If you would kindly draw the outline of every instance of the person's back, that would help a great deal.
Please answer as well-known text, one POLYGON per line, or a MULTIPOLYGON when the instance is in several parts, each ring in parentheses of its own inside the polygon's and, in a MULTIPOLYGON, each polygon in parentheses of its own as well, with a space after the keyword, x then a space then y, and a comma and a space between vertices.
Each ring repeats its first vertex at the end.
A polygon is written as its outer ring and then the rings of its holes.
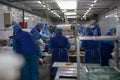
MULTIPOLYGON (((100 64, 100 55, 99 48, 100 42, 95 40, 83 40, 81 45, 83 49, 84 47, 86 49, 85 52, 85 62, 88 63, 96 64, 100 64)), ((86 35, 84 36, 90 36, 88 37, 93 36, 95 35, 92 33, 92 29, 90 28, 86 28, 86 35)))
POLYGON ((34 40, 31 34, 27 32, 23 31, 19 31, 15 37, 14 38, 17 42, 17 46, 18 44, 17 48, 17 52, 23 54, 21 55, 27 56, 38 55, 39 53, 39 47, 36 45, 34 40))
MULTIPOLYGON (((100 48, 101 52, 101 66, 109 66, 109 59, 113 58, 112 57, 111 53, 113 52, 114 46, 114 40, 104 40, 102 41, 101 42, 100 48)), ((116 31, 116 29, 115 28, 111 28, 105 35, 106 36, 111 36, 115 35, 116 31)))
POLYGON ((25 62, 25 63, 22 68, 21 71, 21 79, 24 80, 39 80, 39 69, 38 71, 39 63, 39 55, 38 57, 39 53, 39 47, 37 46, 33 37, 31 34, 22 30, 20 25, 19 24, 15 24, 13 28, 14 34, 13 38, 12 36, 13 40, 13 50, 18 53, 24 56, 25 62))
POLYGON ((62 35, 62 30, 61 29, 57 29, 57 31, 55 32, 57 32, 55 37, 51 38, 49 45, 50 49, 52 49, 52 62, 56 62, 54 61, 61 62, 68 62, 69 60, 67 52, 70 48, 70 44, 68 40, 65 36, 62 35))
POLYGON ((101 36, 101 31, 99 26, 97 25, 95 25, 94 29, 93 27, 94 36, 101 36))
POLYGON ((57 34, 56 36, 51 39, 51 40, 53 44, 53 48, 64 48, 62 47, 66 48, 66 44, 67 38, 65 36, 61 35, 59 35, 57 34))

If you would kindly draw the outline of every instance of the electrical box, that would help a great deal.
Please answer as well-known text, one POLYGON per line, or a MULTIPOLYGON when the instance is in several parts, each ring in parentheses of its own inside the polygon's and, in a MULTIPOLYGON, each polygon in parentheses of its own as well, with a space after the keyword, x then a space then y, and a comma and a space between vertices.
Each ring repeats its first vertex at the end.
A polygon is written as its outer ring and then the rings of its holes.
POLYGON ((4 14, 0 14, 0 29, 3 29, 4 27, 4 14))
POLYGON ((11 14, 9 13, 4 13, 4 25, 5 27, 10 24, 11 24, 11 20, 12 22, 11 18, 11 14))
POLYGON ((19 23, 21 27, 21 28, 26 29, 27 29, 27 22, 19 22, 19 23))

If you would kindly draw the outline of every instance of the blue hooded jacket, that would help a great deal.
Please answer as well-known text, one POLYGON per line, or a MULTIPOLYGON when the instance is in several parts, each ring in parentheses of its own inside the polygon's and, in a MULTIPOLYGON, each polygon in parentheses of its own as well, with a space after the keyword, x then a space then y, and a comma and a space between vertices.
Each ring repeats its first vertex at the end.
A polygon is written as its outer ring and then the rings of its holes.
POLYGON ((65 36, 62 35, 62 29, 57 29, 56 32, 56 36, 52 38, 51 39, 49 45, 50 49, 52 49, 52 62, 56 61, 59 62, 68 62, 69 60, 67 52, 70 48, 70 44, 68 40, 65 36))
POLYGON ((15 51, 20 54, 24 56, 25 57, 34 56, 35 55, 39 55, 39 47, 36 45, 34 40, 31 34, 22 30, 18 24, 16 24, 13 28, 14 32, 16 33, 13 38, 13 42, 14 42, 13 46, 14 50, 15 51))
MULTIPOLYGON (((95 40, 83 40, 81 44, 82 47, 86 49, 85 52, 85 62, 88 63, 96 64, 100 64, 100 51, 99 50, 100 42, 95 40)), ((86 28, 86 36, 94 36, 94 35, 91 28, 86 28)))
POLYGON ((46 30, 51 28, 50 27, 48 24, 45 24, 45 26, 43 30, 42 31, 43 36, 51 36, 51 35, 50 31, 46 30))
MULTIPOLYGON (((112 58, 111 52, 112 54, 114 47, 114 40, 104 40, 102 41, 101 42, 100 48, 101 52, 101 66, 109 66, 109 59, 112 58)), ((115 28, 111 28, 105 35, 106 36, 112 36, 113 32, 115 34, 116 33, 116 29, 115 28)))
POLYGON ((43 27, 44 24, 43 23, 39 23, 31 30, 31 34, 32 33, 35 40, 39 40, 42 36, 41 34, 40 36, 40 28, 39 30, 38 25, 39 27, 43 27))
POLYGON ((101 30, 99 26, 97 25, 93 28, 93 32, 94 36, 101 36, 101 30))

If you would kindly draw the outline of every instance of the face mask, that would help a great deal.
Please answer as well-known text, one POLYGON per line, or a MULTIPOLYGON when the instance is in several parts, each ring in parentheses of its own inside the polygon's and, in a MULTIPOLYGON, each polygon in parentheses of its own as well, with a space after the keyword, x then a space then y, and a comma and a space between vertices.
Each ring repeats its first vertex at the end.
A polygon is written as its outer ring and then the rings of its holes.
POLYGON ((96 26, 91 26, 91 28, 94 28, 96 26))

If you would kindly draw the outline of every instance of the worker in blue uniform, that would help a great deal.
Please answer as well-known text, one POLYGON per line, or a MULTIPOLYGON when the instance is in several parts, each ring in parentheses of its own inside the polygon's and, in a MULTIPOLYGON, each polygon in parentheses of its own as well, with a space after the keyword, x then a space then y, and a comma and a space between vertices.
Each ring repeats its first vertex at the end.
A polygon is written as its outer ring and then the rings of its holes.
POLYGON ((12 38, 14 43, 13 44, 13 48, 15 49, 13 49, 16 53, 20 54, 24 57, 25 61, 25 63, 23 67, 21 72, 21 76, 22 80, 39 80, 39 56, 38 58, 39 52, 39 48, 36 44, 34 40, 34 39, 31 34, 22 30, 19 24, 16 24, 13 26, 14 36, 10 38, 12 38))
POLYGON ((66 37, 62 35, 62 29, 58 28, 56 31, 56 35, 52 38, 50 40, 49 46, 52 51, 52 62, 68 62, 69 60, 69 58, 68 53, 67 53, 70 48, 70 44, 67 38, 66 37))
POLYGON ((39 40, 41 39, 44 40, 46 38, 41 34, 40 33, 42 30, 44 26, 45 25, 41 22, 40 22, 38 23, 37 24, 31 31, 32 34, 34 38, 35 42, 38 46, 39 48, 39 57, 42 58, 44 57, 44 53, 41 51, 40 47, 39 47, 41 43, 40 42, 39 40))
POLYGON ((93 35, 96 36, 101 36, 101 30, 99 26, 96 21, 97 20, 91 20, 91 24, 90 24, 93 31, 93 35))
MULTIPOLYGON (((56 30, 56 35, 52 38, 50 40, 49 45, 50 51, 52 54, 52 64, 55 62, 68 62, 69 60, 68 51, 70 48, 70 44, 68 40, 65 36, 62 35, 62 29, 58 28, 56 30)), ((53 68, 53 76, 55 76, 57 71, 57 68, 53 68)))
MULTIPOLYGON (((109 66, 109 59, 113 58, 112 57, 111 53, 113 52, 114 46, 114 40, 105 40, 101 41, 101 47, 100 45, 101 55, 101 66, 109 66)), ((116 29, 114 28, 112 28, 104 35, 109 36, 114 36, 116 32, 116 29)))
POLYGON ((44 26, 45 25, 41 22, 37 23, 37 25, 31 30, 31 34, 32 33, 35 40, 39 40, 42 36, 40 33, 44 26))
POLYGON ((46 23, 42 31, 43 36, 50 37, 51 37, 50 26, 46 23))
POLYGON ((80 26, 78 29, 79 34, 82 36, 86 35, 85 34, 85 27, 84 26, 80 26))
MULTIPOLYGON (((98 64, 100 64, 100 49, 99 51, 100 42, 95 40, 83 40, 81 44, 81 45, 85 50, 85 63, 98 64)), ((88 37, 94 36, 94 35, 91 28, 86 28, 85 35, 86 36, 90 36, 88 37)))
POLYGON ((43 52, 48 52, 49 44, 48 44, 50 39, 52 36, 51 32, 50 31, 50 26, 46 23, 41 33, 42 33, 42 37, 43 35, 46 39, 43 41, 46 43, 44 48, 43 52))

